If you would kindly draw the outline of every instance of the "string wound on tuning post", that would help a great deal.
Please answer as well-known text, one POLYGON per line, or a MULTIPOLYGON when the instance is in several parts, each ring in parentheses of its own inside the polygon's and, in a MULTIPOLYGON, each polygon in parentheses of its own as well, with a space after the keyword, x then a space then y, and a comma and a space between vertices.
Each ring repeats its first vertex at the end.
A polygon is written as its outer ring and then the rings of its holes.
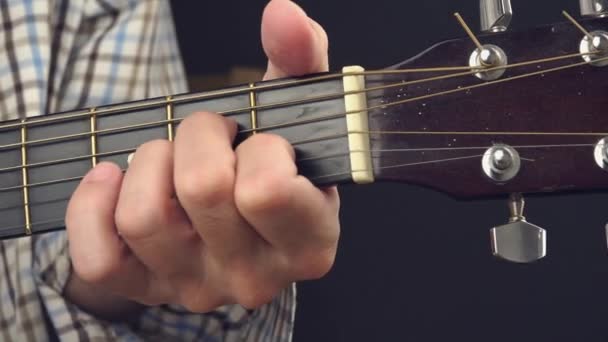
POLYGON ((576 20, 566 11, 564 10, 563 9, 562 14, 586 36, 591 39, 593 39, 593 35, 588 31, 576 20))
POLYGON ((564 10, 562 12, 564 16, 584 34, 584 37, 580 43, 579 49, 583 59, 590 64, 597 67, 604 67, 608 65, 608 60, 605 59, 608 57, 608 32, 602 31, 596 31, 590 32, 586 29, 569 14, 564 10))
POLYGON ((467 34, 468 34, 471 39, 477 47, 478 49, 482 50, 483 46, 462 17, 457 11, 454 15, 467 34))
POLYGON ((459 13, 455 13, 454 15, 465 31, 477 47, 477 48, 471 55, 469 59, 469 66, 475 70, 479 69, 480 72, 474 75, 479 79, 487 81, 495 80, 501 77, 504 73, 506 69, 496 69, 492 71, 482 72, 480 71, 489 69, 508 65, 508 59, 506 53, 498 46, 488 44, 483 46, 459 13))

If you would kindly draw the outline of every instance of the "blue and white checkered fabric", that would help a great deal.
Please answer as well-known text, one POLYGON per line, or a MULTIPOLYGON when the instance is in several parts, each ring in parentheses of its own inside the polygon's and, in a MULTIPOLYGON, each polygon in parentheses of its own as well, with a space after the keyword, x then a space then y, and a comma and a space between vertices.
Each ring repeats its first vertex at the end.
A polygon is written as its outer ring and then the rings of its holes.
MULTIPOLYGON (((158 0, 0 0, 0 120, 28 117, 78 108, 129 101, 185 92, 187 88, 168 1, 158 0)), ((59 232, 29 238, 0 241, 0 340, 35 342, 54 340, 52 334, 65 341, 291 341, 295 309, 295 285, 285 290, 270 304, 251 312, 237 306, 224 307, 210 314, 194 314, 175 307, 165 306, 148 308, 136 322, 114 324, 97 319, 64 299, 62 293, 71 271, 66 234, 59 232)))

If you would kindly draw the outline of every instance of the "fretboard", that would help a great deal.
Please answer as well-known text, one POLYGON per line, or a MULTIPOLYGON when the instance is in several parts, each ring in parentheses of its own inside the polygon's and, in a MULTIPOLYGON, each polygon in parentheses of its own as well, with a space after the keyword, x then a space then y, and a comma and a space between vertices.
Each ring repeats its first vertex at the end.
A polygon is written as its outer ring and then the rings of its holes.
POLYGON ((319 186, 348 182, 352 180, 347 129, 347 120, 343 78, 327 78, 311 82, 291 83, 285 86, 272 86, 287 80, 246 85, 213 92, 177 95, 136 102, 78 110, 0 124, 0 238, 10 238, 63 229, 65 212, 70 197, 84 175, 95 165, 104 161, 114 162, 124 170, 128 169, 128 157, 138 146, 155 139, 173 140, 180 120, 197 111, 216 112, 238 122, 239 130, 235 145, 255 133, 267 133, 280 135, 292 143, 296 150, 298 171, 319 186))

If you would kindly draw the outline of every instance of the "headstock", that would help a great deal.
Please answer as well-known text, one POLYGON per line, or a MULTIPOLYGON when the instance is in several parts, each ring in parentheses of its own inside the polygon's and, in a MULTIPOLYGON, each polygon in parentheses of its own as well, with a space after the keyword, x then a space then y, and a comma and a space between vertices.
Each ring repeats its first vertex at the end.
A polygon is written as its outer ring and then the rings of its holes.
MULTIPOLYGON (((510 5, 508 0, 482 0, 482 23, 485 34, 477 36, 460 20, 469 37, 439 43, 415 57, 388 69, 386 73, 366 77, 367 87, 378 89, 368 94, 371 144, 377 180, 404 182, 432 188, 458 198, 477 198, 526 193, 608 190, 608 150, 603 142, 608 136, 608 18, 604 18, 604 0, 581 0, 581 9, 594 16, 578 22, 566 14, 567 21, 523 31, 509 31, 510 5)), ((494 232, 508 232, 513 240, 533 236, 544 241, 544 233, 522 219, 512 220, 507 231, 498 228, 494 232)), ((519 251, 497 248, 494 253, 516 262, 523 255, 544 255, 544 243, 527 243, 536 250, 519 251)), ((504 234, 493 234, 497 238, 508 240, 504 234)))
MULTIPOLYGON (((484 49, 496 47, 506 55, 495 58, 489 53, 489 62, 499 64, 486 67, 480 61, 471 72, 469 65, 473 56, 484 56, 469 38, 456 39, 437 44, 420 55, 390 68, 394 73, 366 76, 367 88, 393 86, 370 92, 368 98, 371 136, 377 179, 407 182, 427 186, 460 198, 473 198, 515 193, 600 190, 608 188, 608 173, 604 167, 604 160, 595 156, 605 152, 598 143, 608 135, 608 47, 604 47, 604 37, 599 38, 604 52, 591 55, 580 55, 590 40, 570 21, 559 23, 530 30, 487 34, 478 37, 484 49), (499 143, 518 153, 508 155, 519 160, 520 168, 513 177, 494 176, 489 171, 492 151, 499 143), (429 65, 441 67, 436 70, 428 69, 429 65)), ((581 21, 586 30, 595 35, 608 30, 608 18, 595 18, 581 21)))

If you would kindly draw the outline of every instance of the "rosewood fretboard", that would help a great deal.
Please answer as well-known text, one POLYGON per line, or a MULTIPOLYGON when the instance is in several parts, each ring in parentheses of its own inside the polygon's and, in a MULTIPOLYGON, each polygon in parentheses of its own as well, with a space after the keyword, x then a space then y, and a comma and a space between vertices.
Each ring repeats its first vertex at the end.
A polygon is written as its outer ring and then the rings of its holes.
POLYGON ((103 161, 111 161, 126 169, 128 155, 143 143, 156 139, 173 139, 180 120, 197 111, 208 111, 220 113, 236 121, 240 128, 235 145, 253 133, 263 132, 281 135, 292 143, 296 149, 299 171, 319 186, 347 182, 351 180, 342 78, 332 78, 311 82, 305 82, 277 87, 269 87, 273 82, 237 87, 215 92, 179 95, 170 97, 49 115, 45 117, 2 123, 0 127, 0 239, 44 232, 63 228, 65 211, 69 199, 82 177, 96 164, 103 161), (331 118, 316 121, 324 116, 331 118))

